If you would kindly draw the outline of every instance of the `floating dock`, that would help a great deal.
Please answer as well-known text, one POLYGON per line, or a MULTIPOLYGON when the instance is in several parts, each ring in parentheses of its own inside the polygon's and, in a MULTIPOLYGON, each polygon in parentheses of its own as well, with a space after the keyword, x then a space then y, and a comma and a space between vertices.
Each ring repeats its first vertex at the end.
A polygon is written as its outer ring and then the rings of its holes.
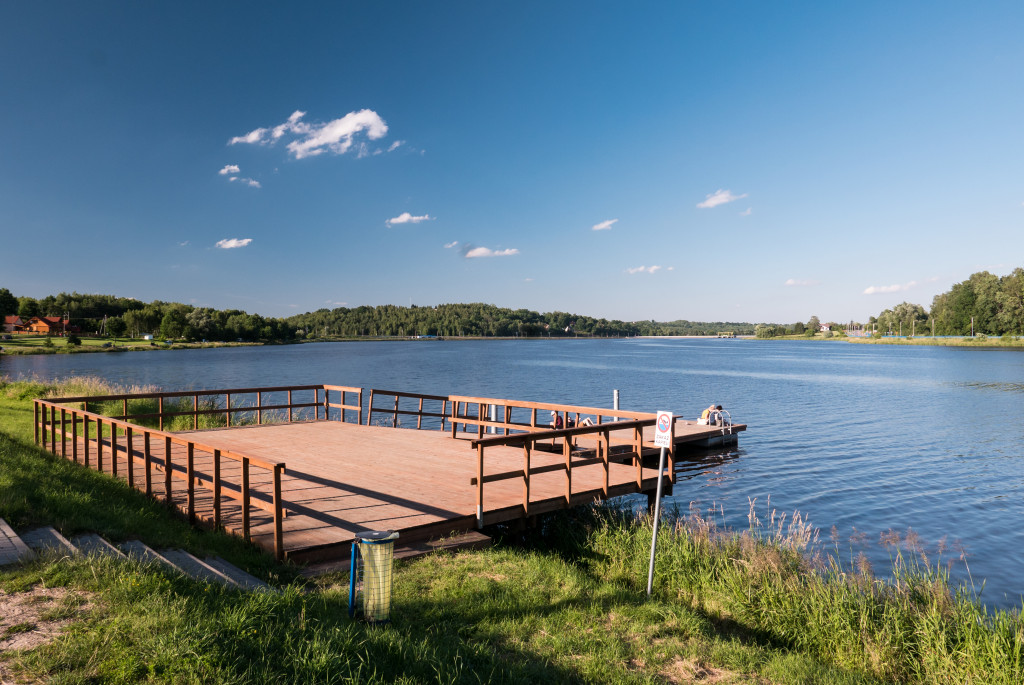
MULTIPOLYGON (((365 419, 362 388, 322 385, 66 398, 35 400, 36 442, 55 453, 121 479, 152 496, 170 502, 192 520, 233 532, 286 559, 304 563, 345 557, 358 530, 398 530, 400 544, 430 548, 429 541, 470 533, 490 524, 532 520, 537 515, 611 497, 640 492, 653 498, 658 476, 653 413, 512 400, 370 390, 365 419), (552 429, 551 412, 559 418, 562 428, 552 429)), ((709 426, 677 418, 665 477, 668 488, 674 481, 673 461, 679 450, 733 442, 746 425, 709 426)))

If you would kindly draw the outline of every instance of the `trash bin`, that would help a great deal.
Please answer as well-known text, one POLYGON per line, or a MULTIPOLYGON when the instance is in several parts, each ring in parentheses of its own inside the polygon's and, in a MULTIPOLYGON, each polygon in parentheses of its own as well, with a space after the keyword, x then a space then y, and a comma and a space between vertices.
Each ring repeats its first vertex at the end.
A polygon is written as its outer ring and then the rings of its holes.
POLYGON ((394 541, 400 536, 396 531, 362 531, 355 534, 356 538, 352 545, 350 578, 349 611, 350 616, 354 616, 358 602, 357 595, 361 595, 363 619, 370 623, 383 623, 389 621, 392 589, 394 541))

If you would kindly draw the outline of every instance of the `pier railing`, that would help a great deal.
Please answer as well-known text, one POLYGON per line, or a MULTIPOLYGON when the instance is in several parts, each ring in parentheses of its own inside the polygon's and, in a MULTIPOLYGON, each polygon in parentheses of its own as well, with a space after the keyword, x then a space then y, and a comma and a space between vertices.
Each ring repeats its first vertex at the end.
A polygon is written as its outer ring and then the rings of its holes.
POLYGON ((451 412, 450 417, 452 437, 457 437, 458 429, 462 425, 462 432, 467 432, 472 425, 476 427, 477 439, 482 439, 485 431, 507 435, 517 432, 550 431, 556 427, 554 421, 556 417, 562 429, 571 428, 587 422, 599 425, 620 419, 637 420, 648 420, 657 417, 654 413, 629 411, 540 402, 451 395, 449 399, 451 412))
MULTIPOLYGON (((564 502, 566 507, 573 506, 573 470, 594 465, 602 467, 601 497, 611 497, 610 472, 612 463, 632 464, 635 468, 635 491, 643 490, 643 466, 644 450, 658 449, 653 443, 644 440, 644 428, 655 425, 657 418, 643 418, 568 428, 539 430, 535 432, 512 434, 476 439, 471 442, 477 453, 476 476, 470 480, 476 486, 477 526, 484 526, 485 484, 514 479, 522 479, 523 489, 522 504, 523 516, 531 516, 531 479, 534 475, 560 471, 564 473, 564 502), (490 447, 523 447, 523 468, 490 474, 486 473, 486 450, 490 447), (560 439, 563 462, 536 466, 532 462, 532 456, 540 444, 549 440, 554 444, 560 439)), ((675 482, 673 449, 668 449, 667 475, 671 483, 675 482)), ((672 425, 672 445, 675 436, 672 425)))
POLYGON ((444 396, 377 389, 370 389, 367 416, 367 425, 373 425, 373 417, 375 412, 385 420, 390 419, 392 427, 400 427, 402 416, 411 416, 416 418, 415 429, 424 429, 424 418, 429 429, 439 422, 440 430, 444 430, 447 417, 448 397, 444 396), (382 405, 380 400, 385 400, 386 404, 382 405))
POLYGON ((338 410, 337 416, 343 421, 354 413, 356 423, 362 423, 362 388, 319 384, 315 385, 285 386, 231 389, 131 393, 93 396, 54 398, 60 404, 81 404, 83 412, 91 407, 106 410, 102 413, 109 418, 145 424, 152 423, 161 431, 170 426, 174 431, 236 425, 261 425, 266 422, 325 420, 332 415, 331 409, 338 410))
POLYGON ((62 398, 53 400, 33 400, 36 443, 52 453, 118 478, 123 477, 129 485, 155 498, 161 490, 165 500, 182 508, 192 523, 199 519, 240 534, 248 541, 251 537, 253 509, 269 514, 273 522, 275 554, 279 560, 284 558, 283 523, 286 513, 282 502, 281 481, 286 468, 284 463, 270 462, 238 453, 219 449, 182 436, 81 409, 68 407, 65 403, 80 402, 81 398, 62 398), (209 512, 201 516, 196 512, 201 490, 207 492, 209 512), (174 480, 180 481, 178 489, 174 487, 174 480))

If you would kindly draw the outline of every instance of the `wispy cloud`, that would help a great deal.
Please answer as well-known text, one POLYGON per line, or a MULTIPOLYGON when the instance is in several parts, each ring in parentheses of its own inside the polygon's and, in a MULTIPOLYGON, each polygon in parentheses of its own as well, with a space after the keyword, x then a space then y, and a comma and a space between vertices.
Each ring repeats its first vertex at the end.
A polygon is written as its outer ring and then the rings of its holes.
POLYGON ((862 292, 866 295, 892 293, 903 292, 914 289, 923 284, 935 282, 939 280, 939 276, 934 276, 918 281, 914 280, 903 284, 896 284, 885 286, 870 286, 862 292))
POLYGON ((224 166, 218 173, 221 175, 238 174, 240 171, 240 167, 237 165, 230 164, 224 166))
POLYGON ((495 250, 485 247, 473 247, 470 245, 464 245, 464 257, 468 259, 477 258, 512 256, 519 254, 519 250, 514 248, 499 250, 495 250))
POLYGON ((626 271, 628 274, 645 273, 653 274, 662 269, 664 267, 656 265, 654 265, 649 267, 643 266, 631 268, 627 268, 626 271))
POLYGON ((397 140, 392 142, 390 146, 388 147, 387 152, 392 152, 407 142, 403 140, 397 140))
POLYGON ((223 239, 217 242, 215 246, 221 249, 231 249, 245 247, 249 245, 253 240, 250 238, 241 239, 235 238, 230 239, 223 239))
POLYGON ((711 208, 738 200, 747 197, 747 193, 739 195, 735 195, 729 190, 720 189, 714 193, 707 195, 705 200, 697 204, 697 208, 711 208))
POLYGON ((189 245, 190 244, 188 240, 184 240, 186 241, 179 242, 178 245, 180 247, 184 247, 189 245))
POLYGON ((389 226, 397 224, 404 224, 408 223, 417 224, 424 221, 428 221, 434 219, 427 214, 420 216, 413 216, 408 212, 404 212, 398 216, 387 220, 386 223, 389 226))
POLYGON ((747 209, 739 213, 740 216, 750 216, 752 213, 752 208, 747 208, 747 209))
POLYGON ((815 280, 801 279, 791 278, 785 281, 784 285, 792 287, 810 287, 820 285, 820 281, 815 280))
POLYGON ((260 182, 250 178, 246 178, 235 176, 229 177, 229 181, 233 182, 237 181, 243 185, 247 185, 251 187, 260 188, 262 187, 260 182))
POLYGON ((524 282, 528 282, 527 283, 535 281, 534 280, 534 278, 530 277, 526 277, 528 278, 524 278, 524 282))
MULTIPOLYGON (((285 137, 293 138, 286 146, 290 153, 297 159, 319 155, 328 152, 339 155, 349 152, 355 143, 355 137, 363 132, 368 140, 379 140, 387 134, 388 126, 377 113, 368 109, 348 113, 343 117, 324 123, 308 123, 302 120, 306 112, 296 111, 285 122, 273 127, 256 129, 244 135, 231 138, 228 145, 251 144, 270 145, 285 137)), ((368 154, 365 142, 361 142, 355 148, 360 157, 368 154)))
POLYGON ((619 220, 617 219, 610 219, 594 225, 592 228, 593 231, 610 230, 614 224, 619 220))
POLYGON ((445 249, 448 249, 456 247, 459 245, 459 241, 453 241, 444 245, 445 249))

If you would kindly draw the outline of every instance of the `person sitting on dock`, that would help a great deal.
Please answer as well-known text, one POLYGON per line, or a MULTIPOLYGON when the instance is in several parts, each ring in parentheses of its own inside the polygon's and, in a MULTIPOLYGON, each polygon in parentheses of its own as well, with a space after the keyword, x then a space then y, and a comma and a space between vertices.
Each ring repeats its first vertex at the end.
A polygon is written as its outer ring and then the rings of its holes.
POLYGON ((714 425, 723 426, 731 424, 731 420, 729 419, 727 414, 723 412, 723 406, 719 404, 720 405, 715 406, 713 411, 709 414, 709 419, 708 421, 709 425, 714 425))
POLYGON ((556 411, 551 411, 552 421, 552 425, 553 429, 558 430, 563 429, 563 421, 561 415, 556 411))
POLYGON ((700 417, 697 423, 701 425, 707 425, 711 423, 711 414, 716 411, 716 405, 712 403, 711 405, 702 412, 700 417))

